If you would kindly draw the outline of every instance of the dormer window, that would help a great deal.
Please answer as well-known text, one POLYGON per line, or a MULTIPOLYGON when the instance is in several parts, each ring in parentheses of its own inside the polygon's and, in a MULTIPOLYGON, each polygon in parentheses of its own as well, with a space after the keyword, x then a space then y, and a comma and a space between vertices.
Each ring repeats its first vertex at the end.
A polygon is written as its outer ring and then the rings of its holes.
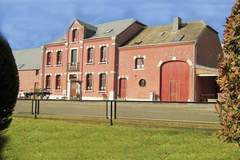
POLYGON ((106 34, 111 32, 115 29, 112 28, 107 30, 103 33, 106 34))
POLYGON ((72 40, 73 42, 77 41, 78 30, 77 29, 73 29, 72 34, 72 40))

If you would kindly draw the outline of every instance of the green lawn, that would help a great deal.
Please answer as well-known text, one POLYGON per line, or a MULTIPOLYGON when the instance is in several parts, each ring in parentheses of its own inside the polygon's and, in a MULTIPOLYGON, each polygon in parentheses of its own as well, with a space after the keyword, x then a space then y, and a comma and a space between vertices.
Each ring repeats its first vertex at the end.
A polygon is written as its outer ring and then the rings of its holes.
POLYGON ((58 120, 29 119, 25 118, 15 118, 7 134, 8 141, 3 150, 3 157, 7 160, 88 160, 86 159, 92 160, 96 159, 101 160, 115 159, 116 160, 125 160, 129 159, 136 160, 141 159, 148 160, 208 160, 240 160, 240 150, 236 145, 230 144, 222 144, 216 137, 216 132, 196 129, 153 128, 148 128, 120 125, 109 126, 108 124, 102 123, 97 124, 84 122, 66 122, 58 120))

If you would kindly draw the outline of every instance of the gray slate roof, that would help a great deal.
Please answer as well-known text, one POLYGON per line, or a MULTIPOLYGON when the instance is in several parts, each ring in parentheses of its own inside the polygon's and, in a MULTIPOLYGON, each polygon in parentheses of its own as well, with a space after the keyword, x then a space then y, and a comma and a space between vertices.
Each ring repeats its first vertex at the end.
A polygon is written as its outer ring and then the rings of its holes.
POLYGON ((13 54, 19 71, 20 70, 37 69, 40 69, 42 56, 42 49, 40 48, 32 48, 30 49, 19 50, 13 51, 13 54))
MULTIPOLYGON (((121 19, 123 20, 118 20, 105 23, 96 25, 94 26, 78 20, 80 23, 84 25, 88 28, 94 29, 92 28, 96 27, 96 33, 92 36, 88 38, 90 39, 94 38, 107 37, 113 37, 118 35, 126 29, 132 24, 137 21, 133 19, 121 19)), ((54 43, 58 43, 67 41, 66 40, 65 35, 62 36, 51 42, 48 44, 54 43)))
POLYGON ((173 31, 172 30, 172 24, 163 26, 151 27, 147 27, 140 33, 135 37, 128 42, 129 43, 125 45, 126 47, 142 45, 155 44, 164 43, 179 42, 193 41, 197 40, 200 35, 205 28, 209 27, 202 21, 195 21, 197 22, 184 23, 179 30, 175 32, 173 31))

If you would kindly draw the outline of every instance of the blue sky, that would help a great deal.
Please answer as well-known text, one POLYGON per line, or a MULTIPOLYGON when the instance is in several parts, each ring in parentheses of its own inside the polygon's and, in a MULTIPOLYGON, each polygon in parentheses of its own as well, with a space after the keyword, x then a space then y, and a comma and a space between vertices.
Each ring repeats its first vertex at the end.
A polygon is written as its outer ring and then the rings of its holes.
POLYGON ((152 26, 171 23, 173 17, 178 16, 182 17, 184 21, 188 21, 203 20, 219 32, 219 36, 222 38, 226 17, 228 17, 235 0, 0 0, 0 29, 7 39, 14 50, 27 48, 38 47, 45 43, 53 40, 64 34, 65 34, 67 28, 73 20, 77 18, 83 21, 93 24, 97 24, 118 19, 131 18, 137 19, 145 24, 152 26))

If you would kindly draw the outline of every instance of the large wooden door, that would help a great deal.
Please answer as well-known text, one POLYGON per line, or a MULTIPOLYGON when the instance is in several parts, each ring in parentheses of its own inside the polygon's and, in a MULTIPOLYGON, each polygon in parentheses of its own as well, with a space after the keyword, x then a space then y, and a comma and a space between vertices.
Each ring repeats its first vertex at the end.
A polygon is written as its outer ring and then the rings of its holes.
POLYGON ((164 101, 188 101, 189 95, 189 77, 190 79, 189 70, 189 66, 187 63, 180 61, 172 61, 170 62, 164 63, 161 68, 161 80, 160 84, 161 88, 160 90, 161 100, 164 101))
POLYGON ((121 78, 119 84, 119 97, 122 98, 126 98, 127 84, 127 79, 125 78, 121 78))
POLYGON ((170 85, 169 87, 170 91, 169 90, 170 94, 170 101, 177 101, 178 100, 180 95, 179 88, 179 81, 177 80, 170 80, 169 86, 170 85))
POLYGON ((71 90, 70 89, 71 92, 71 97, 77 97, 77 82, 75 81, 71 81, 71 88, 70 86, 71 90))

